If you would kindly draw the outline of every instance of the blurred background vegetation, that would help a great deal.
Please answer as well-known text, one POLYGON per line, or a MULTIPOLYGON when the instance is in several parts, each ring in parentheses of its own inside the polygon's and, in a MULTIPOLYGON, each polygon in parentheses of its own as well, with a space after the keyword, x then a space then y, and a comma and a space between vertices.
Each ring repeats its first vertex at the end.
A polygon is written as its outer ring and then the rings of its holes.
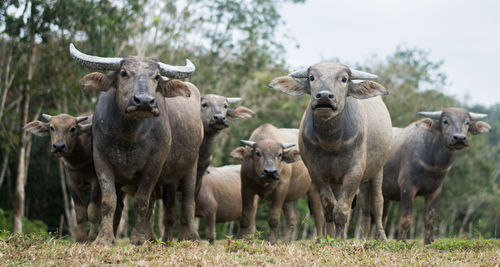
MULTIPOLYGON (((242 96, 243 100, 241 104, 255 110, 257 118, 236 123, 220 137, 212 165, 218 166, 230 163, 229 152, 239 145, 238 140, 249 137, 251 131, 263 123, 271 123, 278 127, 298 128, 302 114, 308 102, 308 97, 291 97, 268 88, 267 84, 275 77, 287 74, 290 70, 286 63, 283 47, 276 35, 283 22, 278 11, 283 2, 304 2, 299 0, 241 0, 119 0, 109 1, 79 0, 2 0, 0 5, 0 229, 12 230, 12 214, 16 207, 24 207, 23 231, 57 231, 61 224, 66 235, 70 232, 72 217, 71 206, 59 160, 49 154, 49 140, 23 134, 21 128, 25 123, 38 118, 41 113, 56 114, 64 112, 74 115, 93 110, 97 93, 79 90, 79 79, 88 72, 70 58, 68 48, 70 41, 85 53, 103 56, 135 55, 156 57, 163 62, 176 65, 183 65, 185 57, 191 59, 197 68, 190 81, 197 85, 202 94, 214 93, 232 97, 242 96)), ((500 155, 499 150, 500 104, 489 106, 468 106, 459 100, 442 92, 449 82, 440 69, 443 62, 434 62, 429 59, 429 52, 413 47, 401 46, 386 58, 373 57, 365 62, 341 62, 342 56, 331 60, 352 65, 379 75, 379 82, 389 90, 390 95, 384 98, 390 112, 394 126, 403 127, 418 119, 416 112, 421 110, 432 111, 451 106, 461 106, 475 112, 489 113, 486 121, 495 129, 492 133, 472 137, 471 147, 461 152, 445 182, 436 222, 438 236, 455 236, 464 235, 499 238, 500 231, 497 227, 500 220, 500 155)), ((299 206, 302 218, 297 236, 310 238, 313 234, 313 222, 308 216, 307 201, 301 199, 299 206)), ((423 225, 423 202, 420 198, 416 204, 415 222, 410 237, 420 237, 423 225)), ((396 237, 400 210, 397 204, 392 207, 387 228, 388 236, 396 237)), ((256 228, 267 235, 267 203, 260 202, 256 228)), ((217 228, 219 237, 236 233, 237 225, 221 224, 217 228)), ((354 209, 348 235, 354 236, 358 210, 354 209)))

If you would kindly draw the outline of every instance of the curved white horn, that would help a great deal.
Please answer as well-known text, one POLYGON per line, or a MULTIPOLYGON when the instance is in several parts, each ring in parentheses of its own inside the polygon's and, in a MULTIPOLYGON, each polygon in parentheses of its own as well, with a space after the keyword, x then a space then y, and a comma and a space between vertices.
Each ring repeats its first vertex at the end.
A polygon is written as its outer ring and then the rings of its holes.
POLYGON ((88 119, 88 116, 83 116, 75 118, 77 119, 77 123, 79 123, 88 119))
POLYGON ((305 68, 291 73, 287 76, 294 78, 308 78, 308 68, 305 68))
POLYGON ((283 143, 281 144, 283 149, 286 149, 296 146, 296 144, 292 143, 283 143))
POLYGON ((240 143, 243 145, 247 146, 254 147, 256 142, 252 141, 244 140, 240 140, 240 143))
POLYGON ((418 112, 419 115, 434 119, 439 119, 441 117, 442 111, 436 111, 434 112, 418 112))
POLYGON ((469 112, 469 113, 471 120, 479 120, 484 118, 488 116, 488 114, 478 113, 469 112))
POLYGON ((195 67, 193 63, 188 59, 186 59, 186 65, 184 66, 174 66, 159 62, 158 63, 160 70, 160 75, 175 79, 182 79, 187 78, 192 74, 194 73, 195 69, 195 67))
POLYGON ((373 74, 361 71, 360 71, 350 68, 351 74, 350 79, 353 80, 373 80, 378 78, 378 76, 373 74))
POLYGON ((241 98, 239 97, 226 97, 227 102, 229 103, 233 103, 241 101, 241 98))
POLYGON ((76 49, 72 42, 69 47, 71 56, 79 63, 84 66, 90 69, 99 70, 109 70, 116 71, 120 69, 122 58, 116 57, 101 57, 88 55, 83 53, 76 49))
POLYGON ((50 121, 52 117, 51 115, 46 114, 42 114, 42 116, 45 120, 50 121))

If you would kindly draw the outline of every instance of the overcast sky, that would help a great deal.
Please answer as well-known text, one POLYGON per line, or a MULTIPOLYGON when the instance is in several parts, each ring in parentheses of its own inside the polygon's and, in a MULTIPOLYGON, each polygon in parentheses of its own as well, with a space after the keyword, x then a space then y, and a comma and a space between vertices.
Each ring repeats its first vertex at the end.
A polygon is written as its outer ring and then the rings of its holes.
POLYGON ((375 54, 382 59, 393 54, 397 46, 401 44, 430 51, 430 58, 434 61, 445 60, 441 70, 447 75, 449 84, 444 93, 455 95, 462 101, 467 93, 471 96, 467 99, 469 104, 479 103, 489 105, 500 101, 500 1, 488 0, 420 0, 416 1, 386 0, 307 0, 305 4, 287 4, 282 6, 282 17, 286 21, 285 32, 295 38, 296 42, 288 42, 286 46, 287 52, 286 58, 292 69, 316 63, 326 59, 337 58, 350 63, 364 63, 375 54), (300 47, 296 48, 297 43, 300 47))

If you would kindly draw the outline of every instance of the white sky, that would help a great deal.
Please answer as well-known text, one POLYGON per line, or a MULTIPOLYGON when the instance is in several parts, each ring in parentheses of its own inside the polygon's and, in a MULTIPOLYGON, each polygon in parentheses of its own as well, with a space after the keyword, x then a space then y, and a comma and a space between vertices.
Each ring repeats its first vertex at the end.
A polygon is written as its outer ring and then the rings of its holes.
POLYGON ((500 68, 497 61, 500 65, 500 1, 490 0, 405 0, 309 0, 304 4, 286 4, 282 6, 281 15, 286 22, 285 32, 297 41, 285 44, 287 52, 286 61, 293 69, 316 63, 323 60, 337 57, 346 63, 366 62, 375 54, 381 59, 393 54, 398 44, 430 51, 430 59, 434 61, 445 60, 441 70, 447 75, 449 84, 444 93, 455 95, 462 101, 468 93, 467 103, 489 105, 500 102, 500 68))

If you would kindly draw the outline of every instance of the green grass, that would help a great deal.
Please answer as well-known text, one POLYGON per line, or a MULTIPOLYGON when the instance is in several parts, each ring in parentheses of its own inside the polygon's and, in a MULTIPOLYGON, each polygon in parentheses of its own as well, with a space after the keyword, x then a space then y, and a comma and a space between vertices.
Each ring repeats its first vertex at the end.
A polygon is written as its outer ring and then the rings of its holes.
POLYGON ((0 231, 0 266, 27 265, 31 266, 48 265, 99 265, 110 264, 151 266, 158 265, 281 265, 289 266, 294 265, 342 265, 398 265, 481 266, 498 266, 500 259, 500 240, 474 239, 441 239, 430 245, 424 247, 421 240, 412 240, 405 243, 391 240, 387 242, 351 240, 342 241, 334 239, 315 241, 300 241, 272 246, 257 236, 250 236, 244 239, 234 239, 229 237, 225 240, 218 240, 214 246, 205 242, 172 242, 167 244, 160 241, 147 243, 143 246, 130 246, 127 240, 119 240, 114 246, 108 247, 80 244, 64 239, 59 239, 47 234, 12 234, 0 231))

